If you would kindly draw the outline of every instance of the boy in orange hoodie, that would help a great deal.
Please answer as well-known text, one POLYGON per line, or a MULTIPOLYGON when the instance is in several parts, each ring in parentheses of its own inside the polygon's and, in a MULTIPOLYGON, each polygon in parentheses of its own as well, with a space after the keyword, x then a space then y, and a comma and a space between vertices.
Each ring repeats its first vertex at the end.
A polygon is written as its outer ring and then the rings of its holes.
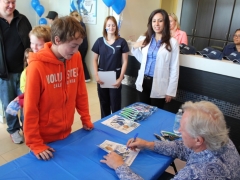
POLYGON ((45 44, 43 49, 36 53, 30 53, 29 59, 29 63, 27 71, 27 77, 24 104, 24 114, 25 118, 24 127, 24 133, 26 144, 33 152, 38 159, 48 160, 53 157, 53 152, 56 151, 45 143, 47 143, 66 138, 71 132, 71 128, 74 119, 75 107, 81 116, 81 119, 84 129, 89 130, 93 128, 89 113, 88 97, 86 88, 83 68, 80 53, 77 51, 85 36, 85 32, 77 20, 71 17, 63 17, 54 21, 51 27, 51 42, 45 44))

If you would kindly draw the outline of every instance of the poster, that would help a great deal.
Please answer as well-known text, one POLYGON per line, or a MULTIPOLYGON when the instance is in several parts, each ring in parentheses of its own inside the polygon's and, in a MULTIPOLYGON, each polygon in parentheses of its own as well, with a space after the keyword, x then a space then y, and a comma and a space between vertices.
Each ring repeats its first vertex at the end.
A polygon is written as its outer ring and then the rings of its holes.
POLYGON ((75 11, 75 10, 79 12, 80 15, 81 13, 82 18, 84 23, 91 24, 96 24, 97 20, 97 0, 70 0, 70 12, 75 11))

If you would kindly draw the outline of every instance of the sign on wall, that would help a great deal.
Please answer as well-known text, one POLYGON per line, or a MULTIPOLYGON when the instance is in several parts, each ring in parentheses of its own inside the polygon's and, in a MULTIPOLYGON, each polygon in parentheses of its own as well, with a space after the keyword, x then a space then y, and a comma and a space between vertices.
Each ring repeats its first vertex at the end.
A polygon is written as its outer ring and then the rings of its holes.
POLYGON ((97 0, 70 0, 70 12, 77 10, 82 17, 84 23, 91 24, 96 24, 97 20, 97 0))

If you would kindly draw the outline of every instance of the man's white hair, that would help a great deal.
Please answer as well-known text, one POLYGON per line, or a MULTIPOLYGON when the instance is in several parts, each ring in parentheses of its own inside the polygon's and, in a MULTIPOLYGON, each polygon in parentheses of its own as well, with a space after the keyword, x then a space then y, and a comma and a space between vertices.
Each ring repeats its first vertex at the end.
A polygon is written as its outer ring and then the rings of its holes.
POLYGON ((202 101, 193 103, 193 102, 189 101, 182 105, 183 111, 189 112, 188 122, 186 125, 186 130, 190 135, 191 136, 195 138, 199 136, 203 138, 207 147, 207 149, 212 150, 216 150, 220 148, 225 145, 228 141, 229 137, 228 136, 228 132, 229 132, 226 126, 226 124, 223 113, 222 113, 216 105, 210 102, 206 101, 202 101))

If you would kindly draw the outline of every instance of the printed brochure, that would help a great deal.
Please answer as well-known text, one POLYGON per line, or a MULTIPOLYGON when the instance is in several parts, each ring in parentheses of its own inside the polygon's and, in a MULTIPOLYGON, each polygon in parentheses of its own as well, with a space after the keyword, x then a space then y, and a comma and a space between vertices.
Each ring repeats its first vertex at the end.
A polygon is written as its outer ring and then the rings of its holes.
POLYGON ((135 129, 139 126, 140 126, 140 124, 136 122, 129 120, 126 119, 120 116, 116 115, 113 116, 106 120, 101 123, 103 124, 117 130, 126 134, 127 134, 135 129))
POLYGON ((100 148, 109 153, 113 151, 115 152, 121 156, 122 156, 124 161, 127 166, 130 166, 138 154, 140 150, 138 148, 137 151, 133 151, 129 149, 127 149, 127 146, 122 144, 117 143, 107 140, 106 140, 101 144, 99 146, 100 148))

